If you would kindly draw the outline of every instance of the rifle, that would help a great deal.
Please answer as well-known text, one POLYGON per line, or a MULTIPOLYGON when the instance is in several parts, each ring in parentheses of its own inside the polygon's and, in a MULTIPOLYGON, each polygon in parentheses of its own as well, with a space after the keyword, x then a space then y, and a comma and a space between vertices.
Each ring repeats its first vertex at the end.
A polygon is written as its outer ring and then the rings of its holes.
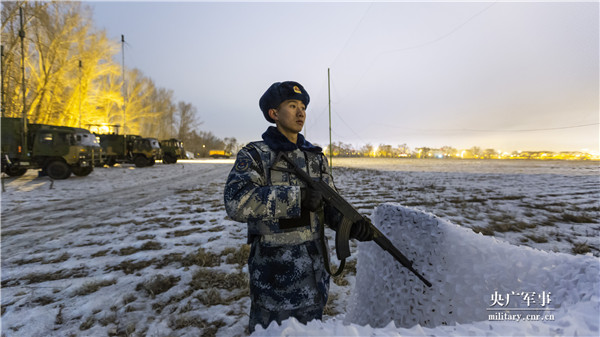
MULTIPOLYGON (((335 240, 337 257, 341 262, 340 269, 343 268, 346 258, 351 255, 349 244, 351 228, 354 223, 364 218, 357 210, 324 181, 318 178, 314 178, 300 168, 286 155, 280 151, 274 163, 278 162, 280 159, 284 159, 292 169, 287 169, 277 168, 276 170, 293 173, 303 181, 311 188, 320 192, 326 203, 339 211, 343 217, 337 230, 335 240)), ((369 221, 370 226, 374 233, 373 241, 379 246, 390 254, 399 262, 419 278, 426 286, 431 287, 431 283, 412 267, 413 263, 400 252, 384 234, 369 221)), ((337 274, 341 273, 341 269, 337 274)))

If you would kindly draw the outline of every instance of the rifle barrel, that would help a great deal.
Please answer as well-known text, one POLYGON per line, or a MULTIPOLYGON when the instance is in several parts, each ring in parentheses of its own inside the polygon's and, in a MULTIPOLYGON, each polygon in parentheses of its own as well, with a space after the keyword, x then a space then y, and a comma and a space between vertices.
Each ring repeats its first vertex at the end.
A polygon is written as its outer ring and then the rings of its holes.
MULTIPOLYGON (((278 169, 282 171, 292 172, 312 188, 321 192, 326 202, 338 210, 344 217, 342 223, 336 232, 336 249, 337 255, 340 260, 344 259, 350 255, 349 239, 351 227, 353 223, 362 219, 362 215, 337 192, 325 182, 319 179, 315 179, 301 169, 288 157, 281 151, 274 162, 278 162, 280 158, 284 159, 291 167, 291 169, 278 169)), ((399 262, 413 273, 424 283, 429 287, 433 285, 416 271, 412 266, 413 263, 404 256, 391 242, 387 237, 372 224, 370 224, 375 234, 374 241, 383 249, 389 253, 399 262)))

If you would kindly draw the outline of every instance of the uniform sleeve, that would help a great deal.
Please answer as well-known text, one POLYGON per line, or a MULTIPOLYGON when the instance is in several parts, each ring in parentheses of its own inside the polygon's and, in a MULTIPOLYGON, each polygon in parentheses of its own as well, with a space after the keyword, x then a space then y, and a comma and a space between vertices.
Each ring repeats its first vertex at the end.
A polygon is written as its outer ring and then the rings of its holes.
POLYGON ((289 219, 294 218, 299 218, 301 214, 301 199, 299 186, 267 186, 263 176, 260 172, 259 166, 248 152, 249 150, 244 148, 238 154, 234 165, 228 177, 224 192, 224 201, 227 213, 233 220, 241 222, 248 222, 248 220, 260 220, 265 221, 285 218, 289 219))

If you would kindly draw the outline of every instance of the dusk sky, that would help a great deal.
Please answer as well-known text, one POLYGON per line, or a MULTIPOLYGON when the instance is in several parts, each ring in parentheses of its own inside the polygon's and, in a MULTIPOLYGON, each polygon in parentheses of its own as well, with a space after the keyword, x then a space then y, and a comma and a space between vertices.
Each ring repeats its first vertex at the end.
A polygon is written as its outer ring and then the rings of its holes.
POLYGON ((159 87, 174 90, 175 100, 192 103, 197 109, 201 130, 210 131, 220 138, 234 137, 241 143, 258 140, 269 124, 258 107, 258 99, 273 82, 292 80, 300 82, 311 96, 304 133, 309 141, 325 147, 329 142, 328 92, 327 69, 331 68, 332 140, 356 145, 405 144, 411 147, 493 148, 504 151, 525 150, 586 150, 597 154, 599 150, 599 5, 598 1, 561 3, 551 2, 329 2, 86 2, 93 10, 96 27, 107 31, 109 37, 120 42, 121 33, 125 36, 125 67, 139 69, 159 87))

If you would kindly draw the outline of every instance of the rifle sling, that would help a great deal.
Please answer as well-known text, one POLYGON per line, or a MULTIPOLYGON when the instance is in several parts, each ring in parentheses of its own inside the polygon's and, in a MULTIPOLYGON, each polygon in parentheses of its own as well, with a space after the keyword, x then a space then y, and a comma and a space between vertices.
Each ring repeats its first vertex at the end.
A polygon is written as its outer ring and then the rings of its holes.
POLYGON ((320 234, 322 249, 322 253, 324 260, 324 265, 326 270, 329 275, 336 277, 340 275, 343 271, 345 266, 345 258, 341 259, 339 267, 335 273, 332 272, 331 267, 329 255, 329 251, 326 237, 324 231, 325 224, 324 221, 324 211, 322 208, 318 213, 320 225, 320 234))

